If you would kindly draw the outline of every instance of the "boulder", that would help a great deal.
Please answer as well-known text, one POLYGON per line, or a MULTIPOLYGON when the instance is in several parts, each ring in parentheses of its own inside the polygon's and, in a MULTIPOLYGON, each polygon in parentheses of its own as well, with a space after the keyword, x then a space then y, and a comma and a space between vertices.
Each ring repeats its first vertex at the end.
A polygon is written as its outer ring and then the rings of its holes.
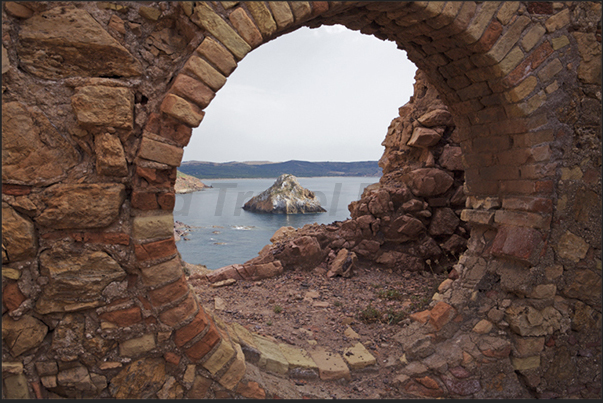
POLYGON ((320 203, 313 192, 302 187, 298 182, 295 176, 288 174, 282 174, 271 187, 258 195, 251 198, 243 207, 244 210, 254 212, 280 214, 301 214, 327 212, 320 205, 320 203))
POLYGON ((453 234, 460 223, 459 217, 455 214, 453 210, 447 207, 435 209, 432 219, 429 226, 429 234, 433 236, 442 235, 449 235, 453 234))
POLYGON ((329 277, 341 276, 345 278, 348 278, 352 276, 356 268, 357 258, 356 254, 347 250, 348 249, 342 248, 338 253, 334 260, 329 264, 329 270, 326 275, 329 277))
POLYGON ((448 173, 436 168, 420 168, 410 172, 411 181, 410 179, 409 187, 415 196, 424 197, 430 197, 445 193, 453 184, 454 180, 448 173))
POLYGON ((419 123, 426 127, 441 126, 454 126, 454 122, 452 116, 448 110, 442 109, 436 109, 428 112, 424 114, 417 119, 419 123))

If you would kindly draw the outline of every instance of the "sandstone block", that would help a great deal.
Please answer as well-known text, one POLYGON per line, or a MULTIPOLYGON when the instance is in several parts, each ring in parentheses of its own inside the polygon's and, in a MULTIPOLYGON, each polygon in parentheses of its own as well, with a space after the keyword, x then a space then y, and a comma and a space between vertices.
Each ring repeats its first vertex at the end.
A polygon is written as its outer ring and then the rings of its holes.
POLYGON ((446 192, 452 185, 454 181, 452 177, 444 171, 434 168, 420 168, 410 172, 411 180, 409 184, 409 187, 415 196, 424 197, 434 196, 446 192))
POLYGON ((289 4, 295 17, 296 22, 300 21, 310 16, 312 9, 309 2, 305 1, 297 1, 289 4))
POLYGON ((46 79, 53 80, 74 76, 89 77, 107 76, 134 77, 142 74, 142 65, 118 42, 86 11, 80 8, 67 7, 56 7, 27 19, 20 27, 18 45, 17 49, 21 64, 25 70, 36 76, 46 79))
POLYGON ((441 301, 439 302, 431 309, 430 314, 429 323, 438 331, 453 319, 456 315, 456 310, 451 306, 446 303, 441 301))
POLYGON ((569 40, 567 36, 564 35, 559 37, 551 39, 551 43, 554 50, 558 50, 570 44, 569 40))
POLYGON ((2 293, 2 303, 8 310, 10 312, 18 308, 26 299, 26 298, 22 293, 19 288, 18 283, 9 283, 3 288, 2 293))
POLYGON ((116 376, 112 378, 109 386, 109 390, 112 396, 117 399, 139 398, 150 398, 156 393, 164 383, 166 378, 165 361, 160 358, 144 358, 142 359, 133 361, 126 367, 119 372, 116 376))
POLYGON ((166 238, 173 237, 173 213, 154 216, 142 217, 135 217, 133 221, 133 238, 140 240, 149 240, 157 238, 166 238))
POLYGON ((376 365, 376 360, 374 356, 366 349, 362 343, 358 342, 354 346, 344 349, 343 358, 347 363, 350 369, 355 370, 364 368, 368 366, 376 365))
POLYGON ((290 8, 287 2, 283 1, 277 1, 268 3, 272 12, 274 18, 276 22, 279 29, 283 29, 290 25, 294 22, 294 17, 290 8))
POLYGON ((238 382, 242 379, 245 374, 246 368, 245 361, 245 357, 241 348, 239 344, 233 343, 236 351, 236 358, 234 362, 230 364, 229 368, 223 376, 218 381, 221 385, 230 390, 234 390, 234 389, 238 382))
POLYGON ((30 397, 27 379, 24 374, 18 374, 20 375, 9 376, 3 379, 4 389, 3 387, 4 394, 5 399, 29 399, 30 397))
POLYGON ((149 297, 150 301, 154 306, 158 307, 168 303, 176 300, 183 296, 188 290, 188 284, 184 275, 178 280, 174 282, 164 286, 160 288, 149 291, 149 297))
POLYGON ((546 32, 546 28, 539 24, 537 24, 530 28, 521 40, 521 45, 526 51, 530 51, 534 47, 546 32))
POLYGON ((36 232, 33 223, 27 218, 22 216, 6 203, 2 202, 2 235, 3 257, 3 263, 5 263, 4 252, 7 258, 6 261, 13 262, 30 258, 35 257, 37 252, 36 232))
POLYGON ((219 70, 224 76, 227 76, 238 66, 232 54, 216 41, 210 37, 206 37, 196 51, 198 53, 203 56, 219 70))
POLYGON ((250 46, 254 48, 260 45, 263 41, 262 36, 259 30, 248 15, 242 8, 238 8, 229 15, 229 19, 233 25, 237 30, 242 37, 250 46))
MULTIPOLYGON (((171 255, 174 255, 177 251, 175 243, 173 236, 172 238, 159 241, 153 242, 137 245, 135 245, 135 252, 136 258, 140 261, 144 261, 157 259, 167 257, 171 255)), ((177 265, 179 264, 179 260, 175 259, 177 260, 170 261, 177 265)), ((146 270, 149 271, 154 271, 152 270, 146 270)))
POLYGON ((2 339, 5 346, 9 348, 12 354, 16 357, 29 350, 38 346, 44 339, 48 331, 47 327, 44 323, 33 317, 28 315, 23 315, 18 321, 5 314, 2 319, 2 339))
POLYGON ((87 86, 78 88, 72 98, 72 106, 79 124, 85 128, 99 126, 107 126, 126 129, 132 129, 133 121, 133 111, 134 97, 130 89, 124 88, 101 86, 87 86))
POLYGON ((554 32, 559 29, 569 24, 570 22, 570 9, 565 9, 560 12, 548 18, 545 23, 546 28, 549 33, 554 32))
POLYGON ((566 297, 579 299, 593 306, 601 306, 601 276, 588 269, 582 269, 577 271, 570 283, 563 291, 563 293, 566 297))
POLYGON ((214 91, 218 91, 226 82, 226 78, 219 72, 215 69, 207 62, 201 58, 193 55, 184 66, 185 71, 189 72, 195 75, 214 91))
POLYGON ((161 11, 160 10, 153 7, 143 6, 141 6, 138 11, 141 16, 149 20, 153 21, 157 21, 161 15, 161 11))
POLYGON ((122 204, 125 199, 125 186, 121 184, 57 184, 49 188, 42 193, 42 198, 47 206, 35 220, 40 225, 57 229, 86 228, 105 228, 117 219, 122 204))
POLYGON ((40 272, 50 280, 44 288, 41 295, 36 304, 36 310, 43 315, 52 312, 62 312, 88 308, 103 305, 104 301, 101 294, 105 287, 112 282, 126 278, 126 273, 117 262, 106 253, 101 251, 85 252, 76 255, 62 253, 58 250, 52 249, 40 253, 40 272))
POLYGON ((550 217, 544 216, 540 214, 521 211, 497 210, 495 213, 494 222, 505 225, 521 226, 542 229, 548 229, 550 226, 550 217))
POLYGON ((439 158, 439 164, 444 168, 452 171, 457 170, 464 170, 464 166, 462 160, 462 152, 461 147, 458 147, 446 145, 443 149, 440 157, 439 158))
POLYGON ((293 346, 283 343, 279 343, 278 346, 283 355, 287 361, 288 367, 290 371, 294 369, 299 368, 305 371, 318 371, 318 367, 306 351, 297 347, 293 346))
POLYGON ((340 379, 351 380, 351 375, 349 369, 342 358, 338 353, 330 352, 321 347, 317 347, 316 350, 310 352, 311 357, 318 367, 321 380, 336 380, 340 379))
POLYGON ((472 331, 479 334, 485 334, 489 333, 492 329, 493 328, 493 324, 489 321, 485 319, 483 319, 477 323, 473 328, 472 331))
POLYGON ((581 59, 582 59, 578 68, 578 78, 583 82, 589 84, 596 84, 601 85, 601 43, 597 41, 594 33, 573 32, 572 34, 578 43, 578 48, 581 59))
POLYGON ((204 116, 204 112, 194 105, 179 96, 172 94, 167 94, 160 107, 161 111, 190 127, 198 127, 204 116))
POLYGON ((261 354, 258 363, 258 367, 263 368, 269 371, 280 374, 287 374, 289 369, 288 361, 279 348, 277 344, 261 336, 254 334, 253 337, 255 345, 261 354))
POLYGON ((128 167, 123 147, 119 138, 108 133, 104 133, 95 137, 95 142, 96 162, 97 172, 101 175, 121 177, 127 176, 128 172, 128 167))
POLYGON ((448 110, 444 109, 434 109, 422 115, 417 119, 420 124, 426 127, 441 126, 453 126, 454 122, 452 116, 448 110))
POLYGON ((141 321, 142 319, 142 312, 139 306, 132 307, 116 311, 106 312, 98 316, 100 319, 111 322, 115 324, 120 327, 130 326, 141 321))
POLYGON ((195 79, 183 74, 179 74, 173 84, 171 90, 173 92, 179 96, 190 100, 195 103, 198 107, 203 108, 207 107, 216 94, 213 91, 203 83, 195 79))
POLYGON ((531 369, 535 369, 540 367, 540 354, 535 356, 527 357, 523 358, 517 357, 511 357, 511 363, 515 371, 523 371, 531 369))
MULTIPOLYGON (((163 137, 172 141, 183 147, 187 145, 190 139, 192 132, 191 127, 183 124, 179 121, 169 116, 151 113, 144 130, 145 132, 149 132, 158 136, 163 137)), ((175 86, 177 81, 183 85, 188 85, 188 79, 195 81, 198 84, 202 84, 185 75, 178 75, 172 88, 177 93, 175 86), (183 81, 179 81, 180 77, 184 77, 183 81)), ((208 87, 207 91, 211 91, 208 87)), ((196 94, 196 96, 200 96, 200 94, 196 94)))
POLYGON ((57 131, 46 117, 37 108, 29 108, 18 102, 3 102, 2 107, 2 171, 3 191, 4 183, 11 182, 33 185, 47 185, 58 181, 74 166, 79 162, 79 154, 57 131))
POLYGON ((225 337, 225 335, 221 333, 221 341, 217 349, 211 353, 210 358, 201 365, 211 373, 211 374, 215 374, 225 366, 237 353, 232 344, 229 338, 225 337))
POLYGON ((171 166, 180 166, 184 149, 174 146, 150 139, 150 138, 143 136, 140 146, 138 156, 149 160, 167 164, 171 166))
POLYGON ((538 260, 543 247, 543 238, 540 232, 534 229, 526 227, 502 226, 499 229, 492 246, 492 254, 497 255, 507 256, 533 263, 538 260))
POLYGON ((493 2, 491 3, 485 3, 477 12, 466 30, 457 35, 460 40, 468 44, 477 42, 480 38, 497 10, 499 4, 493 2))
POLYGON ((120 353, 121 356, 132 357, 145 353, 155 348, 156 345, 154 335, 152 334, 146 334, 140 337, 127 340, 121 343, 119 347, 120 353))
POLYGON ((198 3, 195 8, 194 14, 190 17, 194 23, 207 30, 230 50, 237 60, 241 60, 251 49, 248 43, 243 40, 224 20, 211 9, 209 5, 202 3, 198 3))
POLYGON ((408 146, 416 147, 425 148, 433 146, 438 143, 442 136, 437 132, 428 128, 418 126, 420 127, 415 128, 410 139, 407 143, 408 146))
POLYGON ((33 16, 33 11, 25 5, 14 2, 4 2, 4 10, 11 16, 22 19, 26 19, 33 16))
POLYGON ((276 23, 273 18, 271 13, 267 6, 263 3, 259 2, 246 1, 245 3, 257 25, 264 38, 270 37, 276 31, 277 27, 276 23))

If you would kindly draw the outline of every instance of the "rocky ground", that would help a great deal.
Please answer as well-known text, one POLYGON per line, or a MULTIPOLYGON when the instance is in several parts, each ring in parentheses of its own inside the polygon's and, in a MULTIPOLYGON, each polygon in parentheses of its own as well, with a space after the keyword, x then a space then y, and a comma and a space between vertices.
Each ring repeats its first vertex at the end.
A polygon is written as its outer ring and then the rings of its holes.
POLYGON ((259 281, 236 281, 230 285, 219 287, 195 280, 194 272, 189 276, 203 306, 209 311, 214 311, 223 321, 239 323, 252 332, 271 337, 280 343, 286 343, 307 350, 320 346, 343 355, 344 349, 360 341, 376 359, 377 364, 352 372, 350 381, 323 381, 319 379, 292 379, 302 396, 321 398, 387 398, 402 397, 396 385, 397 372, 402 365, 400 347, 393 337, 409 322, 408 314, 426 309, 438 285, 446 278, 446 274, 435 275, 430 272, 401 274, 369 267, 368 263, 360 261, 357 269, 351 278, 336 277, 328 278, 324 269, 318 268, 313 271, 287 271, 280 276, 259 281))

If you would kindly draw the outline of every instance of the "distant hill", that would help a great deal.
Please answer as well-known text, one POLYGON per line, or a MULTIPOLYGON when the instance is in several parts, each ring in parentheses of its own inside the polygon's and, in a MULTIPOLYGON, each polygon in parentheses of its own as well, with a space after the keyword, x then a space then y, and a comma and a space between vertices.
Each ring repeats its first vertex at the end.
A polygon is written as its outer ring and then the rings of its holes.
POLYGON ((193 176, 188 175, 181 172, 177 172, 177 177, 175 183, 175 193, 181 194, 184 193, 190 193, 198 191, 211 186, 208 186, 202 182, 197 178, 193 176))
POLYGON ((201 161, 184 161, 179 168, 180 172, 202 179, 231 178, 275 178, 285 173, 300 177, 345 176, 381 176, 382 172, 377 161, 339 162, 315 162, 293 160, 284 162, 276 162, 254 161, 220 163, 201 161))

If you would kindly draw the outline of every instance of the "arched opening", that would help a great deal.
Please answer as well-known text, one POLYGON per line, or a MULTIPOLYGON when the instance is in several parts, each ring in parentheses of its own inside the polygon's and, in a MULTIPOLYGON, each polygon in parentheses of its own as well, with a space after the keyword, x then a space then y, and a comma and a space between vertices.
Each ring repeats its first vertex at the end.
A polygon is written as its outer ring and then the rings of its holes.
MULTIPOLYGON (((187 282, 173 236, 174 180, 193 127, 198 126, 211 99, 233 69, 252 49, 300 26, 342 25, 396 43, 422 71, 426 81, 437 90, 456 127, 450 135, 460 142, 468 196, 460 217, 470 228, 468 247, 454 267, 459 277, 443 281, 428 308, 415 313, 391 342, 395 365, 375 367, 391 382, 379 386, 385 397, 600 397, 600 273, 600 107, 601 65, 600 2, 215 2, 97 3, 7 2, 3 4, 3 369, 4 397, 222 398, 247 397, 319 397, 293 381, 306 374, 285 357, 291 350, 207 311, 187 282), (269 352, 281 351, 281 360, 268 360, 269 352), (276 381, 267 371, 282 372, 276 381)), ((420 225, 410 219, 414 202, 404 207, 407 196, 434 198, 430 191, 448 181, 440 174, 438 153, 412 148, 415 131, 432 117, 416 98, 409 119, 390 126, 391 156, 380 162, 391 169, 376 188, 369 188, 353 209, 351 226, 307 229, 300 237, 285 235, 249 266, 231 271, 255 276, 259 271, 314 264, 329 247, 378 258, 393 250, 381 247, 420 225), (403 130, 413 118, 410 134, 403 130)), ((382 346, 365 347, 362 339, 339 352, 315 348, 306 364, 318 373, 315 381, 336 388, 335 378, 351 379, 364 374, 350 356, 374 356, 382 346), (333 359, 342 364, 343 373, 332 374, 333 359)), ((345 392, 358 397, 362 385, 345 392)), ((394 262, 403 256, 388 253, 394 262)))

